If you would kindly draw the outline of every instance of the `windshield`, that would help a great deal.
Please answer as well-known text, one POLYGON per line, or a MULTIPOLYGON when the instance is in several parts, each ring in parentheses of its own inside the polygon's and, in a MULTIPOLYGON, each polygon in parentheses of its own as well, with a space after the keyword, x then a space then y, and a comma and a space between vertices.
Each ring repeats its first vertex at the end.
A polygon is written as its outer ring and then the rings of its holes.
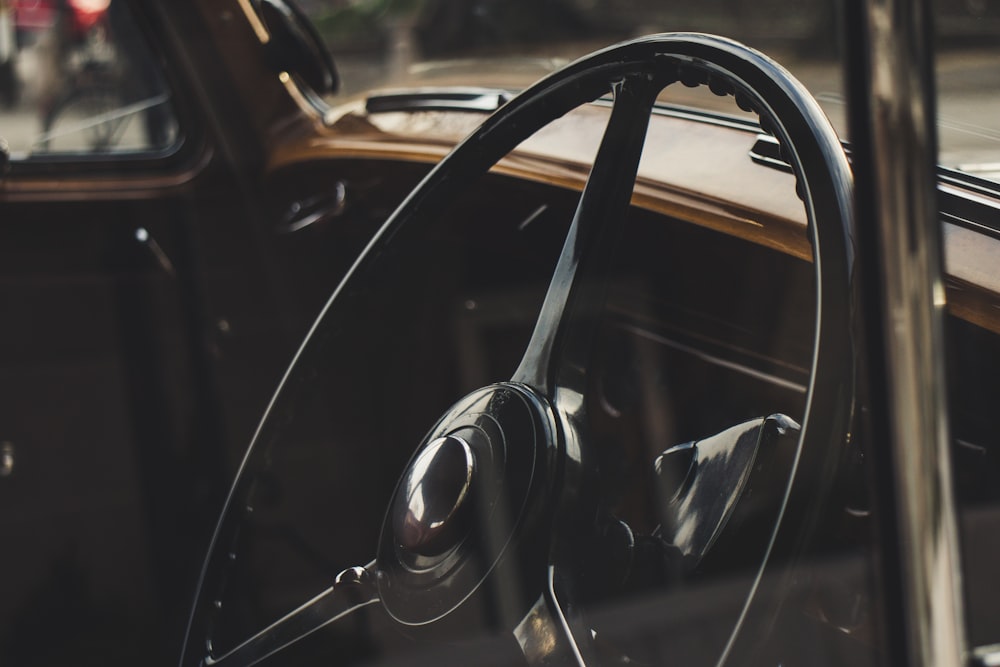
MULTIPOLYGON (((710 32, 737 39, 770 55, 800 79, 819 101, 842 137, 847 137, 840 47, 836 32, 838 4, 832 0, 795 3, 712 0, 693 3, 650 3, 592 0, 302 0, 302 4, 335 55, 344 82, 338 100, 379 87, 424 86, 463 84, 519 89, 566 62, 602 46, 640 34, 681 31, 710 32)), ((978 0, 936 3, 938 118, 941 165, 1000 182, 1000 117, 995 113, 1000 82, 1000 7, 978 0)), ((712 97, 673 86, 665 100, 724 111, 733 110, 712 97)))

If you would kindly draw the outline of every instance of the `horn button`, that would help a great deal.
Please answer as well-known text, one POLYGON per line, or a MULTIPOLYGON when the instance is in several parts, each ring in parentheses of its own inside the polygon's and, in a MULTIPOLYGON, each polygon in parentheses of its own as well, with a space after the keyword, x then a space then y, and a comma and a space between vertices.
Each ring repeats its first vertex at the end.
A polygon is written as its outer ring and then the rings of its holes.
POLYGON ((413 626, 428 624, 451 613, 482 588, 494 572, 511 564, 516 568, 532 549, 519 547, 536 544, 537 516, 548 503, 528 502, 546 486, 540 483, 557 442, 555 420, 546 400, 524 385, 504 383, 477 390, 454 405, 424 438, 396 486, 381 531, 377 559, 379 595, 386 610, 398 622, 413 626))
POLYGON ((457 433, 433 440, 417 456, 406 473, 392 508, 393 530, 400 549, 420 556, 431 557, 439 556, 463 541, 471 526, 471 490, 475 468, 475 459, 469 442, 457 433))

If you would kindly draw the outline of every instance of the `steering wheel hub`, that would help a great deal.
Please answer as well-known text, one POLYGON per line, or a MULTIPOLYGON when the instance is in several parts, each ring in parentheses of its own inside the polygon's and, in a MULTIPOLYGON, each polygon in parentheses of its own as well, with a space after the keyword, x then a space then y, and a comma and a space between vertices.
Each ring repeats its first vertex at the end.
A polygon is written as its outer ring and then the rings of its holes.
POLYGON ((468 532, 471 503, 470 499, 475 467, 473 454, 469 443, 454 434, 430 442, 417 457, 404 476, 401 493, 397 496, 392 509, 394 531, 399 547, 413 553, 428 557, 439 556, 460 542, 468 532))
POLYGON ((527 387, 509 382, 479 389, 458 402, 429 432, 399 480, 384 521, 377 560, 379 593, 384 607, 397 621, 409 625, 425 625, 450 613, 476 592, 511 552, 520 561, 525 550, 512 548, 513 543, 529 544, 532 521, 526 510, 546 503, 529 502, 543 486, 539 481, 556 443, 555 421, 547 402, 527 387))

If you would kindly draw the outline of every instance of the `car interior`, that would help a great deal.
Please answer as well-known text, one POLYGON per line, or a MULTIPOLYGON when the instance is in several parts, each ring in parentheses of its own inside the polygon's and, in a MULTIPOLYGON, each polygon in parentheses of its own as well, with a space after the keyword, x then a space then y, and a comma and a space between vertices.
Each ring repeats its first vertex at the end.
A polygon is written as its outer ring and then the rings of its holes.
MULTIPOLYGON (((884 664, 891 588, 878 578, 892 555, 881 552, 878 478, 873 467, 882 387, 870 376, 871 344, 858 327, 864 290, 879 290, 879 279, 857 270, 848 148, 792 76, 771 59, 728 39, 690 33, 637 37, 555 69, 520 95, 500 87, 412 86, 337 97, 335 66, 302 8, 282 0, 243 0, 218 13, 203 2, 172 18, 155 2, 111 0, 150 45, 122 44, 152 78, 96 102, 75 88, 48 101, 34 141, 8 151, 9 167, 0 177, 0 487, 0 528, 7 535, 0 601, 0 664, 110 664, 577 665, 884 664), (119 120, 118 135, 81 135, 80 117, 119 120)), ((946 389, 965 596, 966 642, 976 648, 1000 643, 995 603, 998 508, 997 381, 1000 371, 1000 189, 988 179, 941 167, 938 188, 944 259, 946 389)))

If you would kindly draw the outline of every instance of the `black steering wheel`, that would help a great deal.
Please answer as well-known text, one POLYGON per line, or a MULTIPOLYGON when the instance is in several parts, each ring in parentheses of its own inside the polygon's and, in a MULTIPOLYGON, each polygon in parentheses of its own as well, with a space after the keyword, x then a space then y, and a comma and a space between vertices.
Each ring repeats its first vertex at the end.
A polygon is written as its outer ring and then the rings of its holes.
MULTIPOLYGON (((805 413, 789 464, 778 484, 777 519, 739 618, 751 613, 772 546, 785 530, 798 535, 804 528, 780 520, 789 503, 817 504, 848 430, 853 408, 853 314, 852 181, 843 148, 814 100, 792 76, 766 56, 730 40, 701 34, 664 34, 634 40, 588 55, 540 81, 499 109, 431 171, 380 229, 334 293, 286 375, 248 451, 220 519, 202 573, 184 647, 182 665, 249 665, 282 651, 321 628, 348 624, 365 609, 383 610, 388 623, 413 635, 469 615, 470 601, 487 591, 510 586, 517 590, 488 623, 514 636, 525 660, 531 665, 600 664, 591 629, 577 602, 587 599, 580 582, 591 578, 634 544, 627 526, 598 526, 592 488, 600 473, 584 419, 588 358, 598 324, 593 314, 603 301, 610 251, 631 198, 648 122, 658 95, 669 84, 704 85, 759 115, 762 127, 776 138, 796 177, 796 189, 806 208, 815 270, 818 308, 805 413), (302 397, 294 393, 299 377, 317 372, 315 350, 341 341, 372 285, 391 292, 395 248, 418 241, 445 205, 532 134, 573 109, 610 94, 614 100, 610 118, 524 355, 508 380, 477 389, 455 402, 422 438, 396 484, 370 558, 340 572, 330 586, 274 622, 246 636, 219 641, 220 611, 255 495, 267 492, 262 473, 288 433, 284 425, 302 397)), ((385 406, 386 421, 406 405, 385 406)), ((732 642, 718 649, 723 662, 732 642)), ((326 508, 331 517, 346 510, 326 508)))

